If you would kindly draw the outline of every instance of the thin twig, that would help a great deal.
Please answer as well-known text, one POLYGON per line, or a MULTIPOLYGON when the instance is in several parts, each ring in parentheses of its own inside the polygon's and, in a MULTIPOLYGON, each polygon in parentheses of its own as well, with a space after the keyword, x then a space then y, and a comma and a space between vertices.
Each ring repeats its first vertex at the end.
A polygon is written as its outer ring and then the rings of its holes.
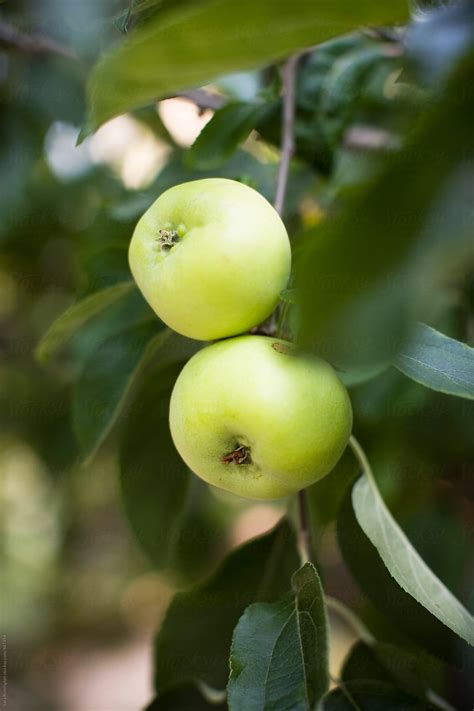
MULTIPOLYGON (((285 201, 290 163, 294 150, 294 129, 296 71, 300 55, 292 55, 285 63, 282 69, 283 97, 283 108, 281 142, 281 157, 278 170, 276 191, 274 205, 277 212, 282 215, 285 201)), ((303 563, 312 561, 310 532, 306 506, 306 499, 305 490, 300 490, 297 495, 301 558, 303 563)), ((273 326, 276 328, 278 319, 276 310, 273 315, 275 322, 273 326)), ((281 329, 284 323, 279 322, 281 329)))
POLYGON ((349 444, 360 466, 362 471, 368 479, 373 487, 375 494, 380 498, 380 493, 369 461, 362 447, 354 435, 351 435, 349 439, 349 444))
POLYGON ((46 36, 38 34, 29 34, 22 31, 7 22, 0 20, 0 46, 16 50, 24 53, 33 54, 52 54, 61 56, 70 59, 78 60, 78 57, 74 51, 50 38, 46 36))
POLYGON ((179 97, 188 99, 194 103, 202 110, 210 109, 215 111, 223 107, 227 102, 226 97, 201 89, 195 89, 176 93, 170 98, 179 97))
POLYGON ((305 490, 300 490, 297 495, 299 530, 299 545, 302 565, 307 562, 312 562, 311 540, 309 524, 306 507, 306 499, 305 490))
POLYGON ((283 117, 282 126, 281 157, 277 179, 277 185, 274 206, 278 213, 282 214, 285 200, 290 162, 294 151, 294 130, 296 70, 299 59, 299 55, 293 55, 285 63, 282 70, 283 92, 283 117))

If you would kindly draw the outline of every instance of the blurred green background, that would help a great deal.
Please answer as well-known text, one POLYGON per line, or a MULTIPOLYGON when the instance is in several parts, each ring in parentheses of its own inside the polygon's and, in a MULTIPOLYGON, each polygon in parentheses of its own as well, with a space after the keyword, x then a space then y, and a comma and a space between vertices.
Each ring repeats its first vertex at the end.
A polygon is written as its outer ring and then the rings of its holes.
MULTIPOLYGON (((78 299, 129 278, 126 251, 136 220, 161 191, 174 184, 205 175, 221 175, 247 182, 272 200, 275 188, 280 130, 279 78, 274 69, 221 76, 209 89, 240 105, 235 131, 217 144, 204 141, 188 150, 214 112, 183 96, 162 100, 158 105, 112 119, 76 149, 75 144, 86 113, 85 84, 91 66, 104 49, 121 41, 128 21, 147 22, 146 3, 139 4, 144 13, 127 17, 128 3, 111 0, 6 0, 0 3, 0 459, 2 632, 7 636, 9 708, 31 711, 128 711, 142 706, 151 699, 151 638, 174 591, 208 572, 231 546, 271 527, 285 507, 245 502, 206 490, 195 482, 196 512, 176 566, 156 570, 139 547, 128 523, 119 491, 116 430, 85 464, 82 450, 94 449, 77 412, 90 413, 95 400, 80 403, 77 391, 103 341, 151 319, 148 308, 136 291, 96 316, 72 337, 65 352, 44 367, 36 362, 33 349, 55 318, 78 299), (41 46, 46 37, 56 45, 41 46)), ((376 176, 388 154, 398 149, 441 85, 441 74, 466 44, 456 36, 440 70, 429 60, 442 50, 414 25, 410 41, 401 42, 399 30, 350 34, 303 59, 298 81, 296 135, 297 152, 292 166, 285 218, 293 236, 316 229, 337 204, 376 176)), ((474 403, 430 391, 389 367, 370 379, 349 373, 357 434, 368 450, 385 500, 425 560, 465 604, 472 604, 474 507, 474 403)), ((359 609, 389 637, 397 632, 366 601, 350 577, 335 544, 334 519, 345 489, 330 476, 327 483, 310 493, 312 519, 327 591, 359 609)), ((443 252, 441 288, 438 292, 426 276, 426 287, 437 307, 429 312, 433 326, 465 342, 474 343, 474 269, 470 259, 453 260, 443 252)), ((334 670, 353 636, 334 620, 334 670)), ((391 289, 400 294, 407 284, 394 269, 391 289)), ((353 474, 352 465, 343 462, 337 474, 346 483, 353 474)), ((458 183, 468 196, 473 192, 469 171, 458 183)), ((303 322, 311 324, 314 303, 309 299, 303 322)), ((300 317, 291 312, 287 327, 297 331, 300 317)), ((443 234, 452 228, 446 211, 443 234)), ((117 431, 128 426, 125 416, 117 431)))

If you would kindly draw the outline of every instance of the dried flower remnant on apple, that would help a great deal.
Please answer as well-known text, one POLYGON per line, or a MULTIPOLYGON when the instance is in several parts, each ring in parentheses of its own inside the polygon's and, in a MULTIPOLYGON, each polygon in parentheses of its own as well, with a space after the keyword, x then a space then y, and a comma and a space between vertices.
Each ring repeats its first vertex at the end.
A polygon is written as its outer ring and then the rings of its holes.
POLYGON ((247 464, 251 464, 250 448, 244 445, 237 445, 235 449, 230 453, 222 457, 222 462, 226 464, 234 463, 238 465, 247 464))

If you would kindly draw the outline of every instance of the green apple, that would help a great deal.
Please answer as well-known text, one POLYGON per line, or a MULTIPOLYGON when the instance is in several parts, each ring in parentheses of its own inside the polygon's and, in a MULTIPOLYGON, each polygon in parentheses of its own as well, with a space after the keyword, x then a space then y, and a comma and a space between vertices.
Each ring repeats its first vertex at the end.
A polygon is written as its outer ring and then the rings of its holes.
POLYGON ((208 483, 247 498, 260 499, 276 499, 290 494, 308 486, 327 474, 336 464, 347 444, 352 428, 352 410, 347 391, 330 365, 321 359, 301 353, 291 343, 270 337, 246 335, 218 342, 202 349, 188 361, 175 383, 170 404, 170 429, 176 448, 189 468, 208 483))
POLYGON ((212 340, 243 333, 265 320, 276 306, 281 290, 286 287, 290 270, 291 254, 287 232, 278 214, 266 199, 250 187, 229 179, 204 179, 178 185, 164 192, 144 214, 137 225, 129 248, 129 264, 136 283, 150 306, 165 323, 180 334, 199 340, 212 340))

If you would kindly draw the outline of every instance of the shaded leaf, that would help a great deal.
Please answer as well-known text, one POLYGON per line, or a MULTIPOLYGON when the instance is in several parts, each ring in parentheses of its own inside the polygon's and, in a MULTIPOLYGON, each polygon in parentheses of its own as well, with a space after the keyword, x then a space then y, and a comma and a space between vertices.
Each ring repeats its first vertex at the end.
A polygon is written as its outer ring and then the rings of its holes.
POLYGON ((364 0, 355 5, 348 0, 342 0, 336 4, 326 0, 315 5, 311 0, 295 0, 291 3, 281 0, 262 0, 258 3, 246 0, 236 3, 231 0, 214 0, 193 6, 173 7, 135 30, 129 39, 109 53, 96 65, 89 83, 89 117, 88 128, 94 130, 109 118, 154 101, 158 98, 182 89, 207 83, 219 74, 258 67, 363 24, 381 24, 403 19, 407 12, 406 3, 401 0, 383 6, 373 0, 364 0))
POLYGON ((442 622, 470 644, 474 646, 474 618, 468 611, 434 574, 419 555, 387 509, 374 482, 365 474, 356 483, 352 492, 352 500, 357 521, 368 538, 377 549, 388 570, 400 586, 442 622))
POLYGON ((298 566, 299 561, 294 534, 286 521, 282 522, 267 535, 252 540, 232 552, 209 578, 187 591, 179 593, 173 599, 157 637, 155 651, 155 684, 159 693, 169 687, 186 681, 199 680, 217 689, 225 688, 228 676, 228 661, 233 631, 240 617, 248 605, 256 601, 273 601, 287 590, 291 575, 298 566))
POLYGON ((474 349, 465 344, 444 335, 432 328, 419 322, 415 327, 408 340, 397 354, 394 360, 394 364, 399 370, 412 379, 434 390, 457 396, 474 399, 474 349))
POLYGON ((407 694, 403 691, 390 684, 377 681, 357 680, 344 684, 330 692, 322 701, 322 711, 384 711, 388 709, 392 711, 434 711, 434 707, 407 694))
POLYGON ((36 347, 35 355, 39 362, 44 364, 48 362, 68 339, 90 319, 124 296, 134 288, 134 282, 131 281, 115 285, 94 293, 69 308, 54 322, 36 347))
POLYGON ((327 621, 324 597, 319 577, 312 563, 307 563, 292 576, 292 591, 276 603, 256 603, 247 608, 235 629, 230 658, 231 671, 228 688, 228 699, 230 711, 289 711, 293 709, 312 709, 328 689, 327 621))
POLYGON ((446 685, 450 671, 447 666, 437 659, 419 649, 413 650, 382 642, 376 642, 370 646, 359 640, 353 646, 344 662, 341 677, 345 682, 360 679, 368 679, 391 683, 420 698, 426 699, 429 690, 433 690, 442 696, 446 691, 446 685))
POLYGON ((120 476, 123 504, 130 524, 140 545, 157 569, 168 568, 180 575, 180 580, 190 581, 207 572, 222 544, 226 519, 226 510, 222 503, 218 504, 209 492, 208 487, 190 473, 174 447, 169 430, 169 400, 174 383, 186 359, 200 348, 201 344, 171 333, 161 345, 156 366, 150 370, 138 391, 125 421, 120 449, 120 476))
POLYGON ((271 108, 265 103, 258 104, 241 102, 229 104, 216 112, 213 117, 205 126, 190 149, 187 158, 190 166, 196 168, 204 170, 216 167, 225 161, 237 147, 239 143, 247 138, 251 130, 256 126, 258 122, 271 108))
POLYGON ((85 456, 90 460, 112 428, 125 404, 131 388, 146 364, 170 334, 170 330, 162 328, 158 331, 159 321, 155 321, 128 329, 106 340, 90 355, 85 364, 81 376, 76 385, 73 403, 73 419, 75 430, 85 456))
POLYGON ((185 685, 173 688, 156 698, 152 703, 148 705, 144 711, 224 711, 228 708, 226 702, 218 703, 212 703, 204 698, 202 694, 196 686, 192 684, 185 685))
POLYGON ((179 361, 154 371, 143 384, 139 391, 128 416, 120 451, 120 469, 122 497, 128 519, 139 542, 157 568, 162 568, 172 564, 186 508, 190 474, 177 452, 172 442, 168 424, 169 401, 173 385, 184 363, 179 361))
POLYGON ((429 313, 434 308, 432 290, 440 290, 439 271, 464 261, 472 245, 470 224, 473 142, 471 126, 474 121, 474 104, 469 81, 474 65, 474 54, 465 58, 451 78, 442 96, 425 114, 403 149, 391 157, 378 178, 352 192, 339 215, 301 235, 302 246, 296 265, 297 286, 301 313, 300 341, 339 365, 362 366, 384 365, 391 360, 406 336, 412 321, 422 313, 429 313), (449 230, 445 229, 449 213, 449 230), (420 269, 425 277, 420 280, 420 269))
POLYGON ((312 530, 315 535, 320 535, 325 527, 337 517, 343 499, 351 483, 358 473, 357 466, 352 453, 348 447, 345 451, 333 470, 319 481, 306 489, 306 497, 312 530))
POLYGON ((422 13, 414 13, 414 17, 407 30, 405 44, 408 58, 413 61, 418 75, 430 85, 437 88, 441 79, 451 70, 456 62, 469 48, 472 43, 472 28, 474 24, 474 6, 470 0, 458 0, 446 5, 441 3, 429 8, 425 7, 422 13))

